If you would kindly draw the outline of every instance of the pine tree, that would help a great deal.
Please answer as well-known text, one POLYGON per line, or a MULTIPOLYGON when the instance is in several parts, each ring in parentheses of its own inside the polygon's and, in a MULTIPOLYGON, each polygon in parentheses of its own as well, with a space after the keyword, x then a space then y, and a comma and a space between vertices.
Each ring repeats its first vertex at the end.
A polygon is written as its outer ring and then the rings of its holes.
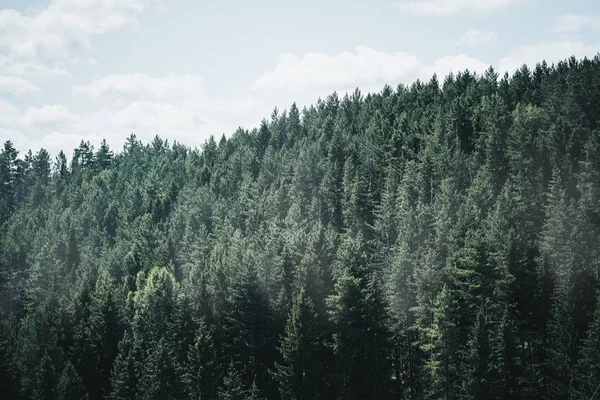
POLYGON ((543 395, 547 398, 559 398, 569 396, 571 383, 573 347, 572 336, 573 331, 571 301, 572 272, 574 258, 572 241, 572 208, 565 202, 565 193, 562 189, 560 179, 554 180, 549 197, 548 216, 540 240, 541 259, 540 263, 545 266, 547 279, 550 283, 550 303, 544 350, 545 356, 543 370, 544 376, 543 395))
POLYGON ((140 398, 145 400, 180 399, 184 399, 183 388, 180 377, 180 372, 175 353, 169 346, 165 338, 161 338, 155 346, 149 352, 149 354, 144 362, 142 375, 140 381, 140 398))
POLYGON ((226 355, 233 358, 238 366, 243 384, 248 387, 254 380, 261 391, 267 395, 275 388, 272 386, 269 372, 272 368, 277 357, 275 342, 278 332, 277 326, 266 296, 258 280, 257 271, 252 265, 242 266, 227 294, 223 324, 226 355))
POLYGON ((490 398, 498 388, 493 372, 494 365, 492 358, 493 346, 492 342, 494 338, 491 337, 488 325, 486 319, 489 317, 485 315, 483 310, 480 310, 468 344, 466 349, 465 364, 462 380, 464 383, 464 397, 470 399, 490 398))
POLYGON ((16 324, 17 320, 14 316, 7 318, 0 313, 0 393, 2 393, 8 398, 17 398, 18 392, 18 377, 14 358, 17 330, 16 324))
POLYGON ((222 386, 218 389, 217 398, 219 400, 247 400, 247 392, 244 388, 240 375, 235 366, 233 361, 231 361, 228 370, 227 375, 224 377, 222 386))
POLYGON ((71 363, 67 361, 59 378, 56 387, 57 399, 62 400, 88 400, 88 395, 85 390, 82 380, 71 363))
POLYGON ((100 171, 107 169, 110 166, 113 159, 113 153, 107 143, 105 139, 103 139, 99 148, 94 157, 95 164, 100 171))
POLYGON ((183 380, 186 388, 186 392, 190 398, 198 400, 214 398, 216 394, 217 383, 219 379, 218 371, 219 367, 217 363, 216 354, 213 344, 213 338, 211 333, 204 321, 199 320, 194 342, 190 347, 187 353, 187 360, 184 371, 183 380))
POLYGON ((18 152, 14 147, 11 141, 6 141, 0 155, 0 223, 4 222, 11 214, 15 207, 18 180, 17 171, 18 152))
POLYGON ((445 285, 436 301, 434 312, 434 321, 427 333, 427 343, 424 347, 424 351, 430 355, 425 366, 429 375, 431 384, 426 398, 451 400, 460 398, 461 386, 461 339, 459 329, 456 323, 456 305, 449 287, 445 285))
POLYGON ((175 317, 177 314, 177 304, 175 298, 177 285, 172 274, 165 268, 153 268, 143 283, 141 289, 137 291, 134 298, 135 310, 132 322, 132 326, 135 337, 144 351, 154 347, 162 338, 172 341, 175 324, 175 317))
POLYGON ((582 345, 579 350, 580 357, 576 366, 575 383, 575 393, 572 398, 579 399, 591 399, 600 385, 600 293, 597 295, 596 308, 593 319, 582 345))
POLYGON ((91 400, 102 398, 106 395, 110 385, 110 377, 113 364, 117 356, 119 342, 123 335, 123 324, 120 313, 119 306, 115 297, 115 287, 111 284, 110 278, 104 273, 99 278, 89 301, 85 306, 89 312, 86 318, 82 319, 80 323, 75 329, 76 346, 73 350, 75 359, 79 360, 77 364, 82 376, 86 388, 91 400))
POLYGON ((571 362, 572 340, 571 336, 572 332, 572 325, 570 317, 571 313, 568 297, 568 288, 565 287, 565 283, 561 282, 556 287, 553 295, 550 319, 548 322, 547 332, 548 336, 545 348, 546 358, 544 368, 544 396, 549 399, 560 398, 567 398, 571 390, 572 368, 571 362))
POLYGON ((390 363, 390 344, 387 326, 388 316, 381 291, 375 278, 368 273, 366 254, 359 238, 357 239, 346 237, 338 253, 335 288, 335 294, 328 299, 331 319, 334 325, 333 345, 337 366, 337 377, 334 378, 338 387, 338 396, 349 399, 384 398, 388 392, 391 374, 390 363))
POLYGON ((248 392, 247 399, 250 400, 263 400, 263 399, 257 386, 256 387, 256 383, 253 382, 253 383, 248 392))
POLYGON ((41 400, 50 400, 56 398, 56 387, 58 375, 55 368, 56 368, 49 356, 47 352, 45 352, 40 359, 39 365, 35 368, 33 385, 30 399, 41 400))
POLYGON ((111 391, 108 398, 113 400, 122 399, 136 400, 140 391, 140 373, 141 363, 140 365, 141 352, 139 346, 134 340, 130 332, 126 331, 122 339, 119 343, 118 350, 118 355, 114 363, 111 376, 111 391))
POLYGON ((45 186, 49 184, 51 172, 50 159, 50 155, 46 150, 42 148, 35 155, 32 161, 32 171, 34 175, 34 184, 38 184, 42 186, 45 186))
POLYGON ((283 359, 282 364, 276 364, 276 374, 282 399, 317 399, 325 393, 324 381, 325 365, 323 339, 322 335, 323 329, 320 325, 312 300, 307 294, 304 288, 301 288, 292 303, 285 330, 284 336, 282 337, 279 350, 283 359))

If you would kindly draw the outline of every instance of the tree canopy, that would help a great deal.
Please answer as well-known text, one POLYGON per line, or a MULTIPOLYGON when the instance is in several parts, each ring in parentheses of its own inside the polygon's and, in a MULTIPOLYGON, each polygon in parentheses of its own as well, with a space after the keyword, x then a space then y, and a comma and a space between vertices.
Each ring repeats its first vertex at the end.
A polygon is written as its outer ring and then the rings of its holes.
POLYGON ((133 134, 118 152, 103 141, 98 149, 84 141, 68 157, 62 151, 52 160, 46 149, 22 154, 8 140, 0 152, 0 394, 6 399, 168 399, 590 399, 600 382, 600 55, 592 59, 570 59, 550 66, 543 62, 500 77, 492 68, 480 76, 467 71, 365 95, 358 90, 340 97, 336 92, 303 109, 276 110, 254 130, 239 129, 228 137, 210 138, 199 150, 158 137, 145 145, 133 134))

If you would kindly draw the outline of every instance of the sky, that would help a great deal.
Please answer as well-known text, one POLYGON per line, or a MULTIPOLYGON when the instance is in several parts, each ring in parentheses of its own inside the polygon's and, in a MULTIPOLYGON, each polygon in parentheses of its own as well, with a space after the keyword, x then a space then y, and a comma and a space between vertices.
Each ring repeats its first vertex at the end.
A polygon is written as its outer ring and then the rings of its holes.
POLYGON ((393 87, 429 79, 435 72, 440 79, 452 71, 484 72, 490 65, 502 73, 545 60, 550 64, 571 57, 594 57, 600 50, 600 1, 594 0, 308 0, 300 1, 112 0, 0 0, 0 141, 11 140, 20 152, 45 148, 54 156, 62 149, 69 156, 83 139, 97 147, 103 138, 118 152, 131 132, 146 143, 158 135, 196 148, 211 136, 231 135, 239 126, 252 130, 276 108, 286 110, 295 101, 301 109, 336 91, 341 95, 358 87, 363 93, 380 91, 386 83, 393 87))

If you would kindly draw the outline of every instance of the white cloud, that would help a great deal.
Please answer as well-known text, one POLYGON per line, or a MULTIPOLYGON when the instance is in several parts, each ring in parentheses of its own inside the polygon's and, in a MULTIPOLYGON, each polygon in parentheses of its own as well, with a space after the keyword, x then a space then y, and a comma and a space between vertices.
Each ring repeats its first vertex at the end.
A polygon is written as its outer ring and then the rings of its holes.
POLYGON ((294 54, 285 54, 281 56, 275 68, 266 72, 251 85, 254 90, 269 89, 282 89, 294 91, 301 91, 308 87, 336 89, 351 89, 357 86, 396 81, 408 81, 416 77, 423 66, 415 56, 405 53, 388 53, 375 50, 360 45, 352 52, 344 52, 331 56, 326 54, 310 52, 299 57, 294 54))
POLYGON ((454 56, 445 56, 435 60, 433 66, 426 68, 421 79, 428 80, 436 72, 438 79, 442 79, 451 72, 456 74, 457 73, 468 69, 471 72, 482 74, 489 68, 490 64, 469 56, 462 54, 454 56))
POLYGON ((442 17, 455 15, 463 13, 467 14, 484 15, 488 15, 517 5, 528 0, 398 0, 393 5, 396 9, 413 15, 442 17))
POLYGON ((68 56, 78 47, 90 47, 89 41, 92 36, 110 32, 136 22, 136 15, 144 11, 147 5, 154 1, 146 0, 116 1, 112 0, 52 0, 46 9, 34 14, 8 9, 0 10, 0 29, 5 33, 0 40, 0 45, 9 49, 12 54, 28 59, 51 59, 68 56))
POLYGON ((87 95, 94 98, 107 94, 120 95, 130 95, 157 98, 168 98, 195 95, 203 91, 203 79, 197 75, 182 75, 172 74, 162 77, 151 77, 145 74, 140 73, 132 74, 110 75, 86 85, 77 86, 72 89, 73 94, 80 94, 87 95))
POLYGON ((57 78, 65 76, 68 74, 64 67, 48 66, 38 63, 21 61, 12 56, 4 56, 0 55, 0 72, 9 75, 23 77, 33 80, 42 80, 50 78, 57 78))
POLYGON ((416 56, 405 53, 390 53, 382 52, 365 47, 357 47, 355 52, 345 52, 332 56, 320 53, 307 53, 301 57, 291 54, 282 55, 274 68, 266 72, 251 85, 254 90, 285 90, 296 92, 313 88, 343 91, 351 90, 357 87, 363 88, 367 86, 388 84, 411 83, 417 79, 429 80, 435 72, 440 78, 451 72, 457 72, 467 68, 473 72, 483 72, 490 66, 486 63, 475 58, 461 54, 454 56, 446 56, 438 59, 431 65, 427 65, 420 61, 416 56))
POLYGON ((167 103, 144 101, 136 101, 122 108, 100 108, 94 111, 76 114, 63 105, 48 105, 21 109, 0 98, 0 142, 12 140, 20 151, 25 151, 30 148, 34 151, 42 147, 46 148, 53 156, 63 149, 68 156, 81 140, 89 141, 97 147, 104 137, 112 147, 119 150, 129 133, 134 133, 145 142, 149 142, 157 134, 171 141, 175 140, 191 146, 200 146, 211 134, 218 136, 224 133, 230 134, 236 127, 232 125, 224 125, 194 109, 184 108, 167 103))
POLYGON ((19 130, 24 130, 36 128, 55 128, 62 125, 76 121, 77 117, 73 114, 65 107, 61 105, 46 105, 39 107, 32 106, 22 110, 5 100, 0 99, 0 127, 5 128, 9 128, 19 130))
POLYGON ((0 126, 2 126, 4 121, 5 121, 10 118, 13 118, 18 112, 18 111, 17 107, 12 104, 8 101, 4 99, 0 98, 0 126))
POLYGON ((493 42, 498 39, 498 35, 496 32, 492 31, 483 32, 478 30, 467 30, 461 37, 457 42, 457 46, 475 46, 485 44, 489 44, 493 42))
POLYGON ((68 155, 83 139, 97 146, 104 137, 113 148, 119 149, 128 135, 133 132, 142 140, 147 142, 157 135, 193 146, 199 146, 211 135, 231 134, 238 126, 250 128, 258 125, 261 119, 272 110, 255 96, 245 95, 231 99, 207 95, 202 86, 202 77, 195 75, 181 75, 171 74, 159 77, 152 77, 145 74, 129 74, 125 75, 111 75, 94 82, 73 89, 74 93, 90 96, 98 105, 96 109, 86 112, 75 113, 63 105, 44 105, 40 107, 20 108, 0 98, 0 142, 10 139, 21 149, 44 147, 54 155, 63 149, 68 155))
POLYGON ((435 72, 441 81, 451 72, 455 73, 466 70, 482 75, 492 65, 500 73, 508 72, 512 73, 524 64, 533 67, 544 59, 549 65, 573 56, 577 58, 594 57, 598 52, 600 43, 588 44, 577 41, 543 42, 531 45, 523 45, 516 47, 506 56, 493 60, 482 60, 465 54, 447 55, 426 63, 414 56, 406 53, 386 53, 364 47, 358 47, 355 52, 345 52, 334 55, 315 53, 307 53, 301 56, 290 54, 282 55, 275 66, 258 77, 251 86, 254 90, 262 93, 266 90, 310 93, 316 90, 346 92, 358 87, 364 91, 379 91, 384 84, 395 85, 401 83, 410 84, 416 80, 428 81, 435 72))
POLYGON ((21 12, 11 9, 0 9, 0 52, 6 53, 0 61, 0 73, 23 76, 32 79, 41 77, 46 74, 53 76, 60 75, 64 70, 64 66, 76 62, 80 59, 88 60, 77 56, 83 50, 92 48, 91 37, 117 30, 127 26, 136 26, 137 16, 151 5, 156 4, 156 0, 130 0, 126 1, 108 0, 52 0, 46 8, 36 11, 21 12))
POLYGON ((104 97, 113 100, 113 104, 117 105, 121 108, 127 107, 134 108, 147 107, 152 104, 163 111, 178 109, 198 113, 198 112, 226 117, 250 115, 254 115, 258 112, 267 112, 261 100, 257 96, 244 95, 231 99, 220 96, 210 96, 205 92, 203 76, 189 74, 170 74, 163 76, 155 77, 142 73, 126 74, 109 75, 85 85, 75 86, 72 90, 72 94, 88 96, 93 99, 104 97))
POLYGON ((20 94, 40 92, 40 88, 31 82, 25 79, 19 77, 11 76, 4 76, 0 75, 0 92, 14 94, 20 94))
POLYGON ((62 125, 67 123, 76 121, 77 117, 69 110, 65 107, 61 105, 44 105, 40 107, 30 107, 25 110, 23 114, 19 118, 23 127, 38 127, 62 125))
POLYGON ((196 110, 178 107, 172 104, 156 102, 136 101, 124 108, 113 113, 110 117, 110 122, 124 130, 135 132, 142 132, 148 139, 156 134, 191 145, 199 145, 212 134, 219 136, 224 133, 229 134, 227 127, 213 120, 196 110))
MULTIPOLYGON (((236 98, 208 96, 204 89, 202 77, 194 74, 171 74, 155 77, 142 73, 134 73, 108 76, 72 89, 73 94, 90 97, 94 105, 83 112, 75 112, 66 104, 51 104, 20 107, 0 98, 0 141, 13 140, 20 149, 38 149, 43 146, 54 154, 63 149, 67 154, 83 140, 88 140, 97 145, 103 137, 113 146, 118 148, 130 133, 135 133, 141 140, 150 141, 156 134, 194 146, 202 144, 211 134, 232 133, 238 125, 253 126, 271 110, 256 97, 243 94, 236 98)), ((89 65, 95 62, 88 54, 95 36, 129 27, 136 28, 140 14, 153 6, 160 10, 161 0, 51 0, 47 7, 22 12, 8 9, 0 9, 0 92, 29 93, 39 91, 38 81, 69 76, 68 69, 74 65, 89 65)))
POLYGON ((524 45, 516 47, 508 56, 500 59, 498 66, 499 71, 508 71, 510 74, 525 64, 532 67, 544 59, 549 65, 566 59, 572 56, 577 58, 590 57, 594 57, 597 53, 600 47, 600 43, 589 45, 576 41, 566 41, 548 42, 544 42, 533 45, 524 45))
POLYGON ((568 14, 559 17, 556 19, 552 28, 552 31, 556 33, 575 32, 585 29, 596 30, 600 30, 600 16, 590 16, 582 15, 568 14))

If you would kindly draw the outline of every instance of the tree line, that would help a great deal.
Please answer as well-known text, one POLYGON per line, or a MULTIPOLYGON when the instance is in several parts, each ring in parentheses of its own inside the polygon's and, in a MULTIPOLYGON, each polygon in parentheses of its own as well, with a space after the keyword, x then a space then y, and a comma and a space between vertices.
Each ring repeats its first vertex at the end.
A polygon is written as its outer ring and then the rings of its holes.
POLYGON ((394 88, 386 85, 379 93, 332 94, 303 109, 276 110, 254 130, 240 128, 229 137, 209 138, 199 150, 157 137, 145 145, 132 134, 117 154, 104 141, 97 149, 83 140, 69 159, 62 151, 53 159, 45 149, 21 155, 8 140, 0 154, 0 394, 7 399, 490 399, 590 399, 600 382, 600 55, 592 59, 569 59, 550 66, 543 62, 500 77, 491 67, 481 76, 468 71, 394 88))

